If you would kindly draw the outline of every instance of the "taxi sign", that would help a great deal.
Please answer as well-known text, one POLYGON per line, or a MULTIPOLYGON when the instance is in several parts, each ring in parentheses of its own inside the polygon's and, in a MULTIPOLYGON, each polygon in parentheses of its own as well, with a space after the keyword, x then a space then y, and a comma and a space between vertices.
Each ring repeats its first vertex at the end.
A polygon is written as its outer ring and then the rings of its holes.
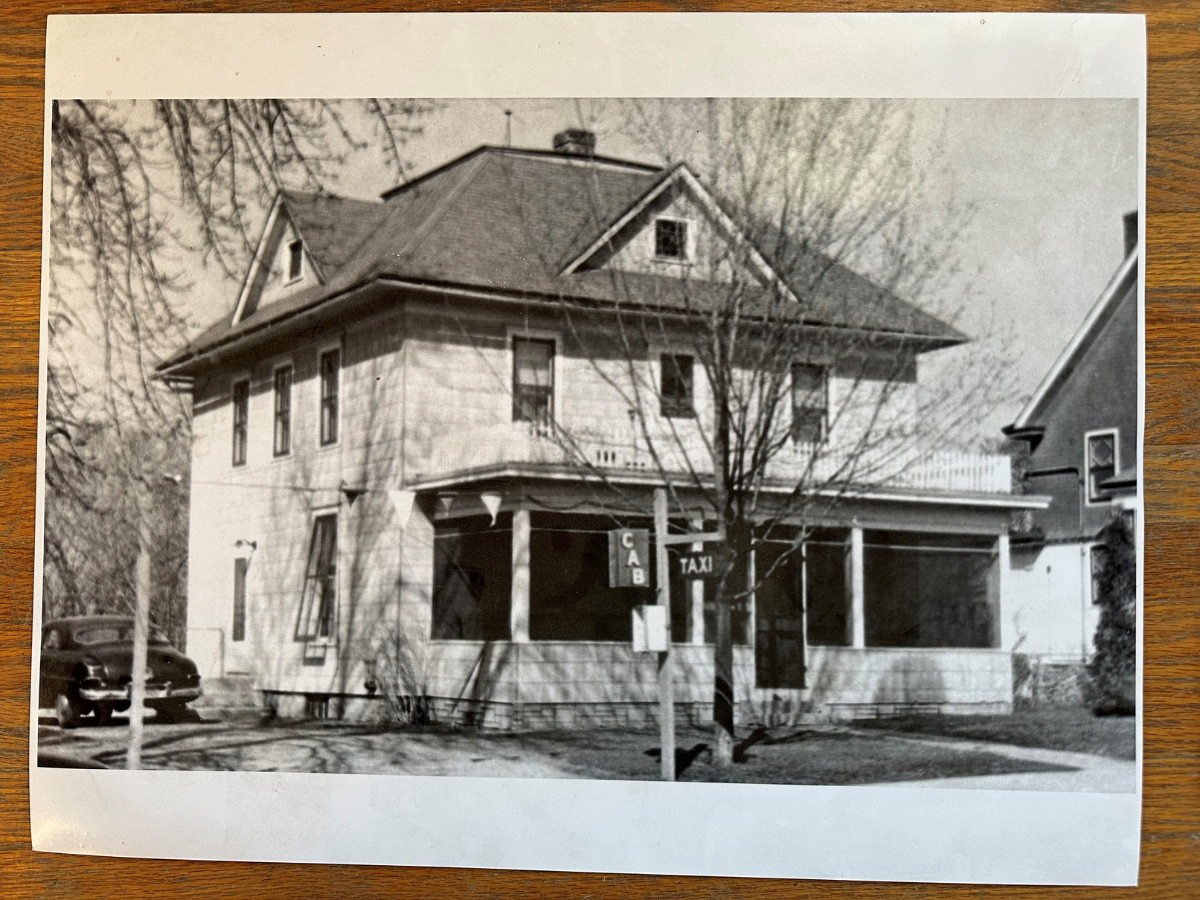
POLYGON ((728 552, 726 547, 718 547, 710 549, 677 554, 674 564, 675 568, 673 574, 685 579, 692 579, 713 580, 721 578, 728 566, 728 552))

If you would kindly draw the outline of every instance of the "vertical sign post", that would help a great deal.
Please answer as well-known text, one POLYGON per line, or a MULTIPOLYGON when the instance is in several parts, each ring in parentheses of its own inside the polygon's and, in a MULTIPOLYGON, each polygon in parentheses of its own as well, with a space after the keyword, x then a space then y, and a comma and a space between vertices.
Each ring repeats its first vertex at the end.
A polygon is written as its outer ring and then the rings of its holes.
POLYGON ((666 650, 658 653, 657 689, 659 708, 662 781, 675 781, 675 723, 671 664, 672 652, 670 610, 669 565, 667 546, 668 522, 667 499, 665 488, 656 488, 654 494, 654 519, 657 579, 657 603, 664 608, 667 639, 666 650))

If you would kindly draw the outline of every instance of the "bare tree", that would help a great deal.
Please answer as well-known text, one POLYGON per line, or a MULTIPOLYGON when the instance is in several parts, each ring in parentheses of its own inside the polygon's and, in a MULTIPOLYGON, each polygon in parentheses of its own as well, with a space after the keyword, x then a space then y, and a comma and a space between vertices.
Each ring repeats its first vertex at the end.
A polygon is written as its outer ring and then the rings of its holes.
MULTIPOLYGON (((178 486, 186 475, 190 443, 190 411, 185 399, 151 377, 155 366, 193 334, 185 299, 190 284, 185 274, 208 264, 232 279, 243 275, 268 206, 282 187, 321 193, 350 153, 376 147, 399 178, 404 176, 403 146, 420 132, 422 115, 433 107, 420 101, 171 100, 144 102, 61 100, 53 102, 49 231, 49 346, 46 421, 46 538, 44 608, 47 616, 119 608, 128 595, 137 512, 129 497, 136 491, 161 493, 168 474, 178 486)), ((154 607, 167 629, 182 627, 187 501, 176 487, 176 496, 159 500, 165 513, 155 563, 169 589, 154 607)))
MULTIPOLYGON (((714 714, 718 760, 732 760, 734 725, 733 610, 741 606, 845 499, 879 483, 921 484, 945 459, 929 461, 930 452, 958 444, 993 400, 1011 388, 1002 356, 980 352, 965 360, 942 385, 917 387, 917 354, 961 342, 963 336, 944 325, 956 315, 943 307, 937 320, 921 309, 948 285, 966 284, 955 255, 971 214, 950 199, 930 202, 940 170, 936 157, 916 155, 911 109, 888 101, 630 101, 623 126, 675 172, 679 191, 702 206, 703 234, 655 234, 667 258, 693 242, 673 279, 646 279, 652 269, 620 254, 615 235, 587 264, 593 275, 607 275, 615 302, 584 304, 564 296, 557 314, 567 323, 573 348, 629 411, 629 433, 623 439, 615 422, 593 431, 555 421, 543 427, 596 488, 596 502, 629 511, 638 501, 612 477, 614 459, 652 471, 668 490, 673 516, 713 522, 726 535, 730 562, 716 589, 714 714), (747 561, 768 544, 784 547, 754 571, 747 561)), ((609 204, 596 198, 598 220, 609 204)))

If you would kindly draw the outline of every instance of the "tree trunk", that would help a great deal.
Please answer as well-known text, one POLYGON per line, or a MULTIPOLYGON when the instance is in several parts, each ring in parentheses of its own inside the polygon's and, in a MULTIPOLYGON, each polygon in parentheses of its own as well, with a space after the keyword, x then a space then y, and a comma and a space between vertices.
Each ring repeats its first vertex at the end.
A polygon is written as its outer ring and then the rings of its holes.
MULTIPOLYGON (((715 763, 722 766, 732 764, 734 741, 734 683, 731 614, 727 584, 729 576, 727 572, 717 583, 715 608, 716 628, 714 651, 714 692, 713 707, 715 756, 715 763)), ((714 496, 720 520, 726 527, 727 540, 729 535, 728 469, 729 459, 729 432, 728 411, 723 404, 718 404, 714 434, 714 496)))
POLYGON ((715 760, 718 765, 729 765, 733 759, 734 733, 734 682, 730 603, 724 584, 720 583, 717 590, 716 607, 716 640, 714 650, 714 701, 713 706, 715 749, 715 760))

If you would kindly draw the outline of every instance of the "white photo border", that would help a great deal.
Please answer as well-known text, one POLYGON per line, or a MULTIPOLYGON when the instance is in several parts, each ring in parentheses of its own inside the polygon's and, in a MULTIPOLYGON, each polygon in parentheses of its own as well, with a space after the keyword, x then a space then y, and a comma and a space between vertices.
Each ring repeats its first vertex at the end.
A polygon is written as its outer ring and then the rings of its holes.
MULTIPOLYGON (((31 686, 30 798, 34 850, 124 856, 911 881, 1132 885, 1138 873, 1141 795, 1141 709, 1138 715, 1138 794, 1103 794, 587 781, 178 771, 98 771, 36 767, 37 697, 31 686)), ((119 99, 173 97, 531 97, 744 96, 1136 98, 1140 100, 1140 221, 1144 222, 1146 45, 1143 16, 1052 14, 498 14, 52 16, 48 19, 43 223, 49 220, 50 99, 64 97, 119 99)), ((34 610, 33 667, 38 667, 43 543, 47 261, 44 257, 34 610)), ((1144 269, 1139 274, 1139 443, 1144 422, 1144 269)), ((1138 559, 1138 694, 1142 680, 1142 564, 1138 559)))

